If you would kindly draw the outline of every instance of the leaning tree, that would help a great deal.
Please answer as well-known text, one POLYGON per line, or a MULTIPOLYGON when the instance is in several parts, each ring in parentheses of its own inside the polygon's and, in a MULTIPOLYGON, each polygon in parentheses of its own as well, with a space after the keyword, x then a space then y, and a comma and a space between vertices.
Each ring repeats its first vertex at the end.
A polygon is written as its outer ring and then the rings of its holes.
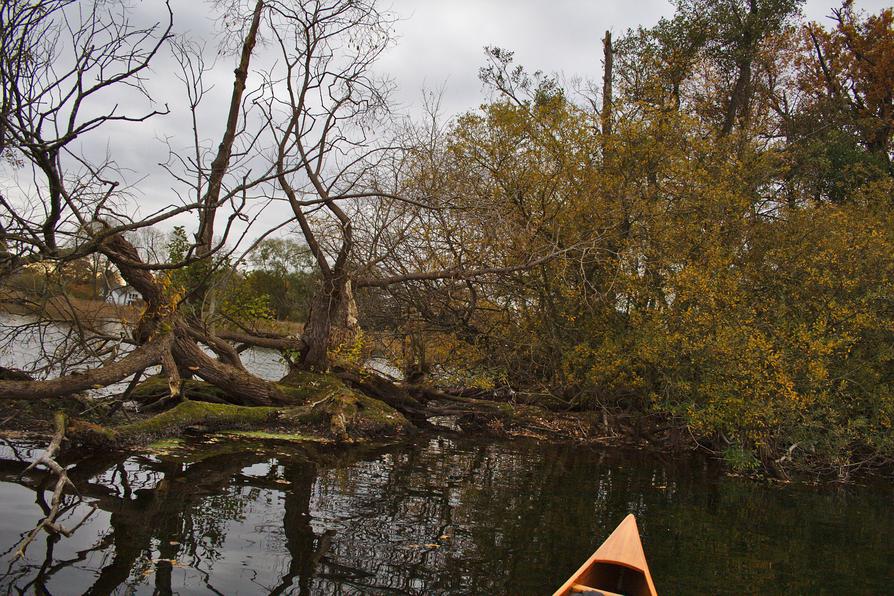
MULTIPOLYGON (((247 75, 265 6, 258 2, 248 18, 223 134, 215 152, 204 147, 199 116, 209 100, 208 71, 199 47, 173 35, 173 10, 164 3, 165 19, 159 23, 139 26, 125 3, 49 0, 37 3, 7 2, 2 5, 2 109, 0 113, 4 161, 4 187, 2 195, 3 277, 6 282, 25 269, 59 272, 86 257, 101 254, 142 297, 146 308, 126 336, 111 334, 73 310, 72 316, 79 333, 76 349, 56 356, 58 370, 78 351, 94 356, 91 369, 46 380, 4 380, 0 391, 6 398, 56 396, 112 384, 160 363, 169 379, 171 398, 179 398, 182 375, 191 373, 221 387, 236 401, 252 405, 285 401, 277 387, 246 372, 233 345, 214 334, 204 315, 208 286, 221 262, 227 241, 235 238, 236 247, 251 229, 250 202, 266 194, 264 184, 274 180, 274 168, 258 161, 265 126, 250 123, 251 104, 245 93, 247 75), (156 211, 138 210, 135 194, 117 160, 96 149, 113 134, 145 134, 158 119, 173 113, 166 103, 162 109, 153 94, 171 81, 155 81, 151 67, 174 56, 179 64, 192 126, 192 151, 184 152, 170 139, 171 157, 164 166, 172 181, 171 198, 152 197, 156 211), (145 260, 130 240, 136 232, 176 219, 194 219, 198 231, 195 245, 176 263, 145 260), (173 288, 170 272, 190 267, 195 281, 187 288, 173 288), (212 233, 216 218, 220 232, 212 233)), ((51 314, 43 310, 31 324, 42 325, 51 314)))
MULTIPOLYGON (((288 351, 296 369, 327 370, 332 347, 352 341, 358 330, 354 292, 364 287, 383 288, 422 282, 469 280, 530 268, 560 253, 548 242, 518 244, 527 231, 524 220, 495 226, 498 211, 475 206, 461 190, 462 177, 442 175, 462 168, 444 157, 438 134, 405 134, 388 108, 389 80, 375 75, 374 64, 393 40, 393 16, 378 9, 374 0, 220 3, 227 58, 237 62, 225 111, 217 109, 207 50, 174 31, 173 9, 166 3, 162 22, 142 26, 130 5, 111 1, 45 0, 35 3, 12 1, 3 3, 0 123, 5 184, 0 197, 4 280, 35 264, 54 272, 97 254, 141 295, 146 307, 126 335, 112 334, 75 312, 78 350, 92 357, 93 367, 45 380, 0 380, 0 397, 17 398, 64 395, 132 379, 134 385, 147 368, 161 364, 170 392, 157 406, 179 401, 183 377, 195 376, 219 388, 229 403, 265 405, 291 402, 280 386, 248 373, 239 356, 243 346, 257 346, 288 351), (320 280, 301 337, 275 336, 222 320, 215 285, 251 248, 273 234, 296 233, 312 253, 320 280), (174 127, 190 122, 186 143, 176 134, 165 138, 170 154, 160 173, 147 168, 137 184, 128 185, 129 172, 114 157, 97 150, 114 134, 141 134, 178 115, 174 127), (191 221, 196 240, 172 262, 156 260, 133 244, 142 229, 191 221), (226 112, 216 142, 207 143, 208 113, 226 112), (173 64, 184 93, 174 98, 167 91, 175 81, 158 77, 173 64), (157 209, 138 208, 149 192, 157 209)), ((49 318, 39 312, 38 325, 49 318)))

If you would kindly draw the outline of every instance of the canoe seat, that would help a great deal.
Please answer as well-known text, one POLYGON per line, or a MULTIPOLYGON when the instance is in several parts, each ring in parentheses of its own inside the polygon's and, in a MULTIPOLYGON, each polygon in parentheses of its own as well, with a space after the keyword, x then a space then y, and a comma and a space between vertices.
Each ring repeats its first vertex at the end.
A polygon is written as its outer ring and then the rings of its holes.
POLYGON ((571 588, 572 593, 593 596, 625 596, 622 594, 617 593, 595 588, 581 584, 573 584, 571 588))

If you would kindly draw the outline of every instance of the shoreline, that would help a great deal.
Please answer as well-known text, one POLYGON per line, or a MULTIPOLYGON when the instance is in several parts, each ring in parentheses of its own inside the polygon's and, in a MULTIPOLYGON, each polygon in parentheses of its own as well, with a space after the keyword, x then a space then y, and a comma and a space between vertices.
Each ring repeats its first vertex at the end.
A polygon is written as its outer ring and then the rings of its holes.
MULTIPOLYGON (((489 413, 457 418, 446 425, 433 425, 423 428, 408 426, 384 426, 353 420, 355 428, 366 426, 367 432, 348 436, 338 436, 330 426, 297 407, 277 408, 252 413, 260 415, 249 421, 213 412, 215 405, 188 400, 161 414, 152 415, 117 412, 112 420, 96 415, 83 418, 83 399, 70 398, 63 401, 71 421, 65 445, 76 453, 95 453, 104 449, 120 453, 144 453, 167 452, 174 448, 186 453, 208 441, 244 444, 246 449, 258 447, 275 450, 277 445, 302 445, 336 449, 373 448, 380 445, 411 444, 421 437, 456 437, 466 440, 530 442, 547 445, 574 445, 583 448, 602 448, 643 452, 673 460, 696 456, 717 466, 718 473, 725 476, 745 478, 759 483, 798 484, 813 486, 858 486, 894 480, 894 470, 882 466, 859 469, 843 480, 833 474, 797 469, 789 470, 785 477, 778 477, 764 470, 746 472, 734 470, 720 454, 701 445, 664 440, 648 440, 606 429, 591 412, 568 412, 558 417, 550 411, 550 422, 541 415, 547 412, 536 407, 502 404, 503 416, 489 413), (107 431, 138 426, 145 423, 154 425, 154 429, 138 433, 123 441, 109 435, 107 431), (185 403, 200 411, 184 421, 177 422, 178 411, 185 403)), ((32 409, 42 413, 38 418, 16 418, 21 424, 12 429, 7 402, 0 404, 0 439, 11 442, 47 443, 53 435, 52 418, 56 409, 42 399, 38 407, 32 409)))

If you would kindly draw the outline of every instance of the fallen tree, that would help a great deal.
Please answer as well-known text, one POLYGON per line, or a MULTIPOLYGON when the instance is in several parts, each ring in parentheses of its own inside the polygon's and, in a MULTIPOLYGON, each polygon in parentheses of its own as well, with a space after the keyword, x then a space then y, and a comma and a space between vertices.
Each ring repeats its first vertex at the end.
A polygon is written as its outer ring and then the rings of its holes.
MULTIPOLYGON (((409 421, 396 426, 427 426, 430 399, 362 369, 362 361, 334 362, 332 354, 358 343, 360 328, 355 291, 410 283, 467 280, 505 274, 537 266, 563 253, 547 242, 504 253, 464 236, 464 217, 487 217, 439 187, 412 185, 420 167, 449 168, 442 135, 420 130, 391 138, 387 83, 373 76, 372 65, 393 40, 393 16, 379 9, 375 0, 289 3, 259 0, 246 7, 230 6, 226 21, 236 28, 237 57, 225 126, 213 151, 206 151, 198 117, 208 70, 201 49, 174 36, 173 11, 166 4, 156 25, 139 27, 104 10, 83 11, 79 0, 41 0, 33 6, 15 2, 2 7, 5 27, 0 42, 8 60, 0 61, 4 102, 0 109, 0 152, 13 168, 28 162, 35 171, 36 196, 24 187, 11 197, 0 196, 1 283, 28 268, 44 271, 64 300, 75 269, 117 279, 141 298, 142 313, 119 322, 123 330, 120 339, 73 316, 74 344, 53 352, 42 372, 64 370, 57 378, 0 379, 0 400, 52 399, 130 381, 121 400, 138 399, 143 413, 156 413, 160 422, 188 412, 229 422, 261 419, 238 408, 276 408, 278 420, 320 419, 327 435, 350 441, 352 428, 373 427, 387 417, 409 421), (221 313, 219 288, 242 260, 227 242, 256 244, 291 222, 312 255, 318 281, 300 337, 277 336, 231 325, 221 313), (125 171, 112 160, 100 161, 80 149, 95 132, 111 124, 133 127, 169 114, 173 108, 158 109, 147 82, 158 53, 171 50, 177 59, 192 126, 189 152, 170 145, 171 160, 163 166, 174 181, 176 198, 151 215, 141 217, 125 186, 125 171), (184 231, 166 259, 134 244, 137 236, 175 218, 194 217, 197 231, 192 243, 184 231), (248 347, 279 350, 292 370, 276 383, 249 372, 240 355, 248 347), (282 224, 258 231, 251 201, 287 203, 282 224), (281 58, 265 70, 253 66, 258 37, 268 35, 281 58), (125 113, 97 99, 112 92, 137 92, 125 113), (63 49, 52 40, 71 37, 71 49, 63 49), (415 237, 406 231, 422 227, 432 231, 415 237), (141 379, 157 366, 161 376, 141 379), (235 233, 240 221, 248 230, 235 233)), ((125 428, 94 428, 94 434, 126 442, 144 426, 167 428, 150 418, 125 428)), ((524 236, 525 222, 518 222, 516 240, 524 236)), ((36 309, 38 323, 48 318, 36 309)))

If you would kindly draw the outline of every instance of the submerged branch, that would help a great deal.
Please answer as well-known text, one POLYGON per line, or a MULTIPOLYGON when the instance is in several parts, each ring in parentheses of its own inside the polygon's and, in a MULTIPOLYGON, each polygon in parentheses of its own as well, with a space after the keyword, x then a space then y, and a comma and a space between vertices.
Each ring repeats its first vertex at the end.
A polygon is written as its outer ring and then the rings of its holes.
MULTIPOLYGON (((39 465, 43 465, 57 477, 50 506, 45 516, 37 525, 22 541, 17 548, 15 558, 18 559, 24 557, 26 549, 42 529, 53 535, 59 534, 69 537, 76 528, 69 530, 58 524, 57 519, 59 515, 65 488, 69 485, 77 494, 77 489, 68 476, 65 469, 54 459, 60 448, 65 435, 66 417, 64 413, 58 411, 54 417, 55 425, 55 433, 46 451, 38 457, 22 472, 21 476, 30 471, 39 465)), ((90 516, 90 511, 78 527, 90 516)))

